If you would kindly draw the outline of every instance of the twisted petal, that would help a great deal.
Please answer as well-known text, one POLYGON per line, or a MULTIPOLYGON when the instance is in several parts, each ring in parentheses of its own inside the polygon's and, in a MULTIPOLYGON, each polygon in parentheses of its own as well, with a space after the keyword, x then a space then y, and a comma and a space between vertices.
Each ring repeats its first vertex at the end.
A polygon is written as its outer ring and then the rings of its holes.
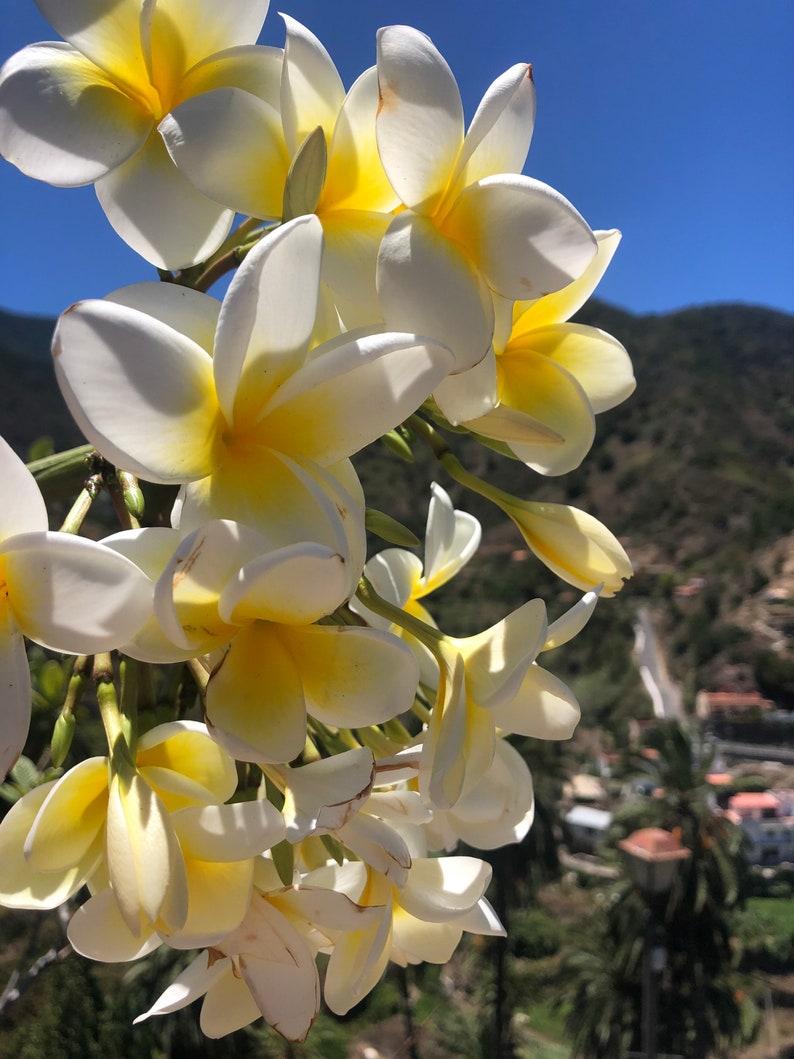
POLYGON ((66 43, 40 43, 25 48, 9 59, 0 72, 0 154, 27 175, 58 186, 77 186, 93 182, 130 158, 144 145, 153 125, 152 117, 138 102, 122 92, 105 73, 66 43))
POLYGON ((406 205, 421 212, 431 212, 445 191, 463 140, 463 109, 459 91, 451 70, 431 41, 423 33, 406 26, 392 26, 379 30, 377 37, 377 67, 380 91, 380 102, 377 119, 377 139, 383 165, 395 190, 406 205))
POLYGON ((85 538, 54 532, 20 534, 7 542, 2 554, 11 606, 18 625, 26 636, 56 651, 78 654, 88 654, 110 650, 129 640, 142 626, 150 611, 150 583, 141 570, 127 558, 85 538))
POLYGON ((239 213, 263 219, 280 219, 289 161, 278 112, 266 102, 237 87, 223 87, 189 98, 163 119, 159 129, 172 160, 196 189, 209 198, 239 213))
POLYGON ((478 520, 466 512, 455 510, 447 493, 436 483, 431 483, 431 499, 428 512, 424 557, 424 573, 421 583, 421 595, 428 594, 448 581, 467 563, 477 550, 481 537, 481 527, 478 520))
POLYGON ((186 267, 205 260, 220 246, 230 229, 234 215, 232 210, 225 209, 199 192, 175 166, 159 133, 153 130, 141 149, 128 160, 97 181, 95 187, 98 199, 110 223, 121 238, 145 259, 157 267, 171 270, 186 267))
POLYGON ((85 434, 109 460, 154 482, 184 481, 210 473, 218 459, 219 434, 222 425, 214 392, 212 361, 204 349, 160 321, 133 309, 106 301, 80 302, 61 316, 52 342, 56 376, 70 411, 85 434))
POLYGON ((454 372, 465 371, 481 361, 490 350, 494 315, 491 294, 479 271, 457 245, 438 230, 432 222, 410 211, 404 211, 395 217, 383 239, 379 253, 377 281, 386 326, 394 330, 407 330, 430 336, 448 347, 455 357, 454 372))
POLYGON ((374 779, 374 761, 371 750, 358 748, 316 761, 298 768, 280 770, 286 787, 283 811, 288 839, 295 844, 311 833, 332 831, 343 825, 368 797, 374 779))
POLYGON ((359 813, 339 829, 339 839, 363 861, 387 878, 397 887, 404 886, 411 868, 412 860, 407 844, 401 835, 396 830, 377 818, 364 813, 359 813))

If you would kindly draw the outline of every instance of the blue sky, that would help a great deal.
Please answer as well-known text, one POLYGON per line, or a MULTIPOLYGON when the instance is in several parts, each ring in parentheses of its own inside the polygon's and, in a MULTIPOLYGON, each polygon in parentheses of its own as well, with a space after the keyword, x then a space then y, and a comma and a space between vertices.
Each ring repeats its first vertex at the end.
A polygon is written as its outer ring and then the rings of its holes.
MULTIPOLYGON (((515 61, 532 61, 538 96, 536 131, 525 172, 554 186, 572 201, 593 227, 620 227, 625 237, 598 295, 633 312, 661 312, 695 304, 737 300, 794 311, 794 136, 791 120, 794 109, 794 4, 789 0, 495 0, 488 3, 405 0, 292 0, 283 10, 308 26, 326 44, 347 85, 373 61, 377 26, 400 22, 415 26, 430 35, 456 74, 469 118, 490 81, 515 61)), ((153 269, 123 245, 107 224, 91 189, 61 190, 31 181, 0 160, 0 306, 17 312, 56 314, 79 298, 101 296, 119 285, 153 277, 153 269)), ((32 41, 57 39, 31 0, 4 0, 0 60, 32 41)), ((268 16, 263 41, 282 44, 283 34, 275 3, 268 16)))

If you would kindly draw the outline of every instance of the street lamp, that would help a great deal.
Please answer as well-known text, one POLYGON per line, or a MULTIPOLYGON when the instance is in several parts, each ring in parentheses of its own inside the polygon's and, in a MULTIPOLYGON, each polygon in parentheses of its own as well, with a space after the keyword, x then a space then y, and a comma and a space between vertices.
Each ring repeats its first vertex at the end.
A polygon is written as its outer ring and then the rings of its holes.
POLYGON ((633 881, 642 893, 646 904, 646 917, 643 956, 642 1012, 642 1046, 645 1059, 657 1059, 658 974, 664 969, 666 953, 664 945, 656 943, 659 926, 655 911, 653 898, 669 892, 680 863, 692 855, 670 831, 649 826, 638 830, 617 844, 627 856, 633 881))

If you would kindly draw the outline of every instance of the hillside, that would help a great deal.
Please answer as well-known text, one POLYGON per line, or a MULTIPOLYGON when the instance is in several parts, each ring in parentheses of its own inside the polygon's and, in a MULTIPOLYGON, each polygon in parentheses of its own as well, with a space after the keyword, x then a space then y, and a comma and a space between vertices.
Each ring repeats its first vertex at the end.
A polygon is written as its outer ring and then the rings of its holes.
MULTIPOLYGON (((575 504, 595 514, 625 541, 635 563, 636 576, 618 600, 601 609, 597 635, 566 659, 571 670, 592 684, 587 690, 596 714, 613 714, 632 715, 644 693, 626 673, 626 643, 631 643, 631 615, 638 600, 651 600, 675 671, 691 698, 698 686, 756 686, 794 707, 794 663, 787 619, 794 591, 794 316, 745 305, 708 305, 665 315, 636 316, 594 301, 579 314, 578 321, 601 327, 622 340, 633 358, 638 391, 620 407, 599 417, 596 443, 580 469, 558 480, 541 478, 519 464, 451 435, 450 442, 470 470, 523 497, 575 504), (694 577, 702 579, 687 597, 681 590, 694 577), (596 668, 601 672, 600 682, 586 676, 596 668)), ((436 477, 460 506, 477 513, 487 527, 484 549, 437 607, 452 632, 467 633, 503 616, 507 609, 538 593, 566 606, 573 596, 533 561, 525 561, 516 531, 488 505, 453 485, 426 454, 417 453, 418 467, 409 468, 381 445, 357 460, 371 505, 388 511, 420 531, 424 523, 428 480, 436 477)), ((57 448, 81 443, 55 384, 46 351, 53 321, 0 313, 0 433, 21 453, 41 434, 52 436, 57 448)))

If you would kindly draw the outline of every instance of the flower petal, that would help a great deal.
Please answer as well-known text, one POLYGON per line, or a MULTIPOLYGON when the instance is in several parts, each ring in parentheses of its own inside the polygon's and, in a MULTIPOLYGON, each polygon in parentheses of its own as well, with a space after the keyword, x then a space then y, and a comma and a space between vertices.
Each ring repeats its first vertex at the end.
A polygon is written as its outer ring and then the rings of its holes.
POLYGON ((454 372, 465 371, 481 361, 490 350, 494 318, 493 304, 490 292, 481 275, 457 245, 443 234, 428 220, 410 211, 404 211, 395 217, 384 237, 379 252, 377 282, 387 328, 429 336, 447 346, 455 357, 454 372))
POLYGON ((393 828, 379 819, 364 813, 358 813, 339 829, 338 836, 343 843, 363 861, 390 880, 397 887, 404 886, 411 868, 412 860, 409 849, 404 838, 393 828))
POLYGON ((69 187, 92 183, 131 158, 145 143, 153 125, 153 118, 137 101, 125 94, 95 65, 67 44, 55 42, 31 45, 10 58, 0 72, 0 153, 25 174, 57 186, 69 187))
POLYGON ((412 652, 401 640, 387 632, 351 626, 309 626, 304 628, 282 629, 284 640, 300 669, 308 712, 324 723, 341 727, 358 727, 381 723, 409 709, 413 703, 419 680, 418 664, 412 652))
POLYGON ((499 703, 510 699, 519 686, 527 670, 545 642, 547 628, 545 603, 540 599, 534 599, 526 603, 486 631, 457 642, 464 656, 466 665, 466 683, 470 696, 482 708, 490 710, 499 703))
POLYGON ((371 789, 374 776, 374 760, 371 751, 363 747, 336 754, 329 758, 321 759, 298 768, 279 770, 286 788, 283 812, 288 840, 294 844, 311 833, 327 832, 342 826, 367 798, 371 789))
POLYGON ((0 719, 0 782, 2 782, 21 754, 28 735, 31 713, 31 687, 30 672, 23 637, 6 598, 0 595, 0 685, 3 689, 4 697, 0 719))
POLYGON ((70 919, 67 930, 68 939, 74 950, 84 957, 98 961, 112 963, 128 962, 141 958, 151 952, 161 944, 160 938, 153 932, 142 939, 131 934, 120 912, 113 891, 107 888, 98 892, 79 908, 70 919))
POLYGON ((184 924, 165 939, 171 948, 192 949, 220 944, 226 935, 237 928, 245 917, 251 898, 254 873, 254 857, 236 861, 205 861, 189 857, 185 852, 188 895, 188 912, 184 924))
MULTIPOLYGON (((261 1017, 261 1013, 246 983, 239 974, 239 969, 227 960, 219 960, 212 965, 212 970, 219 969, 207 991, 201 1010, 200 1019, 200 1029, 206 1037, 217 1039, 244 1027, 261 1017)), ((213 958, 217 959, 217 955, 213 952, 213 958)))
POLYGON ((531 65, 516 64, 502 74, 486 91, 468 130, 456 168, 455 185, 462 188, 484 177, 501 173, 520 173, 524 167, 534 128, 536 101, 531 65))
POLYGON ((53 28, 77 49, 120 81, 133 85, 147 80, 148 76, 141 46, 141 4, 127 0, 119 0, 109 5, 106 0, 74 0, 66 6, 58 0, 37 0, 37 7, 53 28))
POLYGON ((270 802, 260 799, 254 801, 240 802, 224 805, 195 806, 181 809, 171 815, 184 854, 192 859, 219 863, 245 860, 256 856, 285 838, 285 825, 282 816, 270 802))
POLYGON ((504 297, 516 299, 536 297, 558 290, 580 276, 595 255, 596 241, 589 227, 572 205, 551 187, 529 177, 508 174, 485 178, 463 190, 445 219, 442 228, 447 237, 465 249, 495 291, 504 297))
POLYGON ((528 671, 517 694, 512 699, 493 708, 490 712, 494 723, 505 731, 519 735, 551 740, 565 740, 571 738, 580 718, 580 710, 575 696, 563 682, 537 665, 532 665, 528 671))
POLYGON ((183 720, 158 725, 139 737, 136 749, 136 764, 140 772, 157 792, 171 812, 186 805, 221 803, 231 798, 237 788, 237 774, 234 761, 210 736, 205 725, 195 721, 183 720))
POLYGON ((140 629, 150 612, 152 587, 143 572, 127 558, 93 541, 64 533, 44 532, 19 535, 8 542, 3 556, 11 606, 21 630, 30 638, 56 651, 83 654, 112 650, 128 640, 140 629))
POLYGON ((151 481, 167 482, 184 481, 208 474, 217 462, 222 420, 218 413, 212 374, 212 360, 202 348, 158 320, 132 309, 105 301, 88 301, 79 303, 60 317, 52 343, 56 376, 69 409, 86 436, 110 461, 151 481))
POLYGON ((408 881, 401 891, 399 899, 400 904, 409 914, 428 922, 447 922, 472 908, 483 895, 491 879, 492 871, 490 864, 476 858, 465 856, 422 858, 414 860, 408 881))
POLYGON ((200 193, 174 165, 158 132, 153 131, 142 148, 131 158, 96 182, 95 189, 100 203, 110 223, 121 238, 146 260, 160 268, 173 270, 189 266, 206 259, 220 246, 230 229, 234 214, 200 193))
POLYGON ((496 357, 493 348, 489 348, 484 358, 468 370, 447 376, 434 390, 433 397, 445 418, 453 425, 475 420, 491 413, 498 401, 496 357))
POLYGON ((286 39, 281 84, 281 112, 285 134, 290 154, 294 154, 309 134, 319 126, 323 128, 327 143, 331 138, 337 116, 345 96, 344 86, 329 54, 317 38, 307 29, 293 18, 282 13, 286 28, 286 39))
POLYGON ((599 597, 600 591, 600 586, 594 590, 585 594, 580 601, 566 611, 563 615, 548 626, 545 642, 541 650, 544 652, 555 648, 567 642, 580 632, 589 621, 599 597))
POLYGON ((372 328, 382 319, 376 284, 377 257, 381 242, 391 220, 391 214, 354 209, 334 210, 320 214, 325 236, 325 254, 323 262, 323 281, 330 288, 336 310, 347 331, 360 327, 372 328))
POLYGON ((394 909, 393 925, 392 960, 402 964, 424 962, 443 964, 448 962, 461 939, 463 931, 456 921, 451 923, 430 923, 420 920, 406 912, 398 906, 394 909))
POLYGON ((265 219, 281 218, 284 188, 289 167, 289 161, 278 112, 269 104, 238 88, 227 87, 213 90, 186 100, 165 117, 159 126, 159 131, 176 166, 203 195, 239 213, 265 219))
POLYGON ((481 537, 481 525, 475 517, 465 512, 454 509, 448 494, 436 483, 431 483, 431 499, 428 512, 424 557, 424 572, 421 595, 427 595, 451 579, 469 560, 477 550, 481 537))
POLYGON ((377 137, 381 158, 392 185, 406 205, 427 213, 432 211, 445 190, 463 140, 463 109, 460 94, 452 72, 434 45, 423 33, 406 26, 391 26, 379 30, 377 36, 377 67, 380 91, 380 102, 377 119, 377 137))
POLYGON ((0 507, 0 545, 7 538, 15 534, 36 531, 46 531, 48 527, 48 519, 46 506, 37 483, 23 462, 4 439, 0 437, 0 479, 3 484, 3 498, 0 507))
POLYGON ((137 310, 175 330, 199 346, 212 356, 216 328, 221 305, 217 299, 179 284, 166 283, 159 281, 144 281, 119 288, 105 296, 103 300, 137 310))
POLYGON ((95 848, 102 833, 107 811, 108 795, 107 759, 103 757, 91 757, 81 761, 50 787, 24 843, 26 858, 31 868, 43 872, 57 872, 80 866, 84 879, 95 858, 95 848))
POLYGON ((204 952, 198 955, 162 994, 149 1010, 136 1018, 133 1024, 137 1024, 152 1016, 165 1014, 182 1009, 203 995, 221 979, 227 976, 232 977, 230 961, 222 959, 211 959, 209 953, 204 952))

